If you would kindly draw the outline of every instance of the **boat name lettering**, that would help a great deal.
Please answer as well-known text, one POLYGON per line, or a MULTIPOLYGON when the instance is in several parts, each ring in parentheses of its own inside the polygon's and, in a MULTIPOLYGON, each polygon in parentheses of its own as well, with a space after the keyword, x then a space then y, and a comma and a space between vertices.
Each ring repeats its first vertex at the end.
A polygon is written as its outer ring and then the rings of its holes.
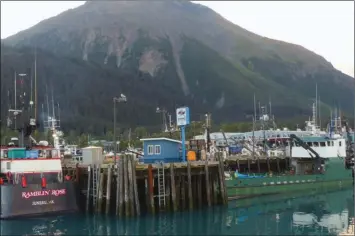
POLYGON ((54 204, 55 203, 54 200, 49 200, 51 201, 36 201, 32 202, 32 205, 43 205, 54 204))
POLYGON ((26 198, 27 199, 32 197, 49 196, 49 195, 56 196, 65 195, 66 193, 66 189, 58 189, 56 190, 44 190, 40 191, 26 192, 22 192, 22 198, 26 198))

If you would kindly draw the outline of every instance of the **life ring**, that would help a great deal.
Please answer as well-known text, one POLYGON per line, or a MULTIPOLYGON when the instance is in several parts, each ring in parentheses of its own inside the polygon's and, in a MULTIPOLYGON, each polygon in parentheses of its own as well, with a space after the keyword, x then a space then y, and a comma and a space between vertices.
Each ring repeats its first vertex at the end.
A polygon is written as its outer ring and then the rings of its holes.
POLYGON ((58 171, 58 176, 57 177, 59 182, 62 183, 63 181, 63 174, 61 170, 59 173, 58 171))
POLYGON ((20 175, 21 174, 17 173, 16 172, 14 180, 15 184, 19 184, 20 179, 20 175))

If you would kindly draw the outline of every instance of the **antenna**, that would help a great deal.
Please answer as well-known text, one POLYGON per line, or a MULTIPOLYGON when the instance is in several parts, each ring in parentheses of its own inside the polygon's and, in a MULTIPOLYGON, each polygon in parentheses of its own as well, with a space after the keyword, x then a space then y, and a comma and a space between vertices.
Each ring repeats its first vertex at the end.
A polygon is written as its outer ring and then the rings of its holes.
MULTIPOLYGON (((35 79, 34 83, 35 89, 34 94, 35 92, 35 100, 34 104, 35 112, 35 121, 37 118, 37 57, 36 46, 35 48, 35 53, 34 70, 34 75, 35 79)), ((32 84, 32 79, 31 81, 31 86, 32 84)), ((31 95, 31 99, 32 101, 32 97, 31 95)), ((32 87, 31 90, 32 92, 32 87)))
POLYGON ((57 107, 58 115, 57 125, 60 126, 60 108, 59 103, 57 103, 57 107))
MULTIPOLYGON (((52 121, 54 124, 55 120, 55 112, 54 99, 53 84, 52 87, 52 121)), ((55 124, 52 125, 55 126, 55 124)))
POLYGON ((256 103, 255 92, 253 97, 254 99, 254 121, 256 118, 256 103))
POLYGON ((17 107, 17 90, 16 92, 17 88, 17 74, 15 70, 14 74, 15 72, 14 77, 14 108, 16 111, 17 107))
POLYGON ((322 125, 321 110, 321 104, 320 106, 321 102, 320 95, 319 97, 319 104, 318 102, 319 106, 318 108, 319 114, 318 112, 319 122, 319 126, 321 130, 322 125))
POLYGON ((49 113, 50 115, 49 110, 49 103, 48 90, 48 86, 46 82, 46 96, 47 110, 46 114, 47 124, 47 131, 50 127, 49 120, 49 113))
POLYGON ((272 115, 272 107, 271 98, 269 95, 269 109, 270 119, 272 115))
POLYGON ((318 115, 317 116, 318 110, 318 83, 316 83, 316 102, 315 106, 316 105, 314 109, 315 110, 315 114, 314 112, 315 116, 314 119, 315 121, 314 126, 316 126, 317 128, 318 115))

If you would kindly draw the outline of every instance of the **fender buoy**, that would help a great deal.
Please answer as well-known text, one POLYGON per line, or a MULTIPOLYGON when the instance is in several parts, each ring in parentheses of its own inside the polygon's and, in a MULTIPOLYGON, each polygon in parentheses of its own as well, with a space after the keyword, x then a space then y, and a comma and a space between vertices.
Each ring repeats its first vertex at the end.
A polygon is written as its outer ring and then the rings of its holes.
POLYGON ((25 175, 22 175, 21 179, 22 187, 25 188, 27 187, 27 181, 25 177, 25 175))
POLYGON ((46 178, 43 176, 41 179, 41 184, 42 188, 46 188, 46 183, 47 185, 46 180, 46 178))
POLYGON ((15 175, 15 176, 14 180, 15 184, 19 184, 20 176, 17 172, 15 175))
POLYGON ((62 172, 58 172, 58 177, 57 175, 58 181, 58 182, 62 183, 63 181, 63 173, 62 172))

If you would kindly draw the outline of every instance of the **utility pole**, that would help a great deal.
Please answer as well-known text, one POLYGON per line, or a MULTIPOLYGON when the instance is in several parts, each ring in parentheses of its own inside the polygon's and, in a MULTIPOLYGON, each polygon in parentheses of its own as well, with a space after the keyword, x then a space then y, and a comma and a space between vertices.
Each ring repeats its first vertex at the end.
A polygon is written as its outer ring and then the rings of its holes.
POLYGON ((211 119, 211 115, 212 114, 208 113, 204 116, 206 116, 206 131, 207 139, 206 137, 207 145, 206 143, 207 151, 208 152, 210 152, 210 146, 211 142, 210 135, 211 119))
POLYGON ((35 112, 34 117, 35 115, 35 119, 37 122, 37 58, 36 47, 35 49, 35 53, 34 70, 34 85, 35 89, 34 93, 35 97, 34 96, 35 101, 34 104, 35 112))
POLYGON ((113 105, 114 121, 114 133, 113 137, 114 147, 114 165, 116 165, 117 161, 116 154, 117 156, 117 148, 116 131, 116 103, 119 102, 117 103, 123 102, 127 102, 127 99, 125 95, 123 94, 121 94, 119 98, 115 97, 113 99, 113 105))

